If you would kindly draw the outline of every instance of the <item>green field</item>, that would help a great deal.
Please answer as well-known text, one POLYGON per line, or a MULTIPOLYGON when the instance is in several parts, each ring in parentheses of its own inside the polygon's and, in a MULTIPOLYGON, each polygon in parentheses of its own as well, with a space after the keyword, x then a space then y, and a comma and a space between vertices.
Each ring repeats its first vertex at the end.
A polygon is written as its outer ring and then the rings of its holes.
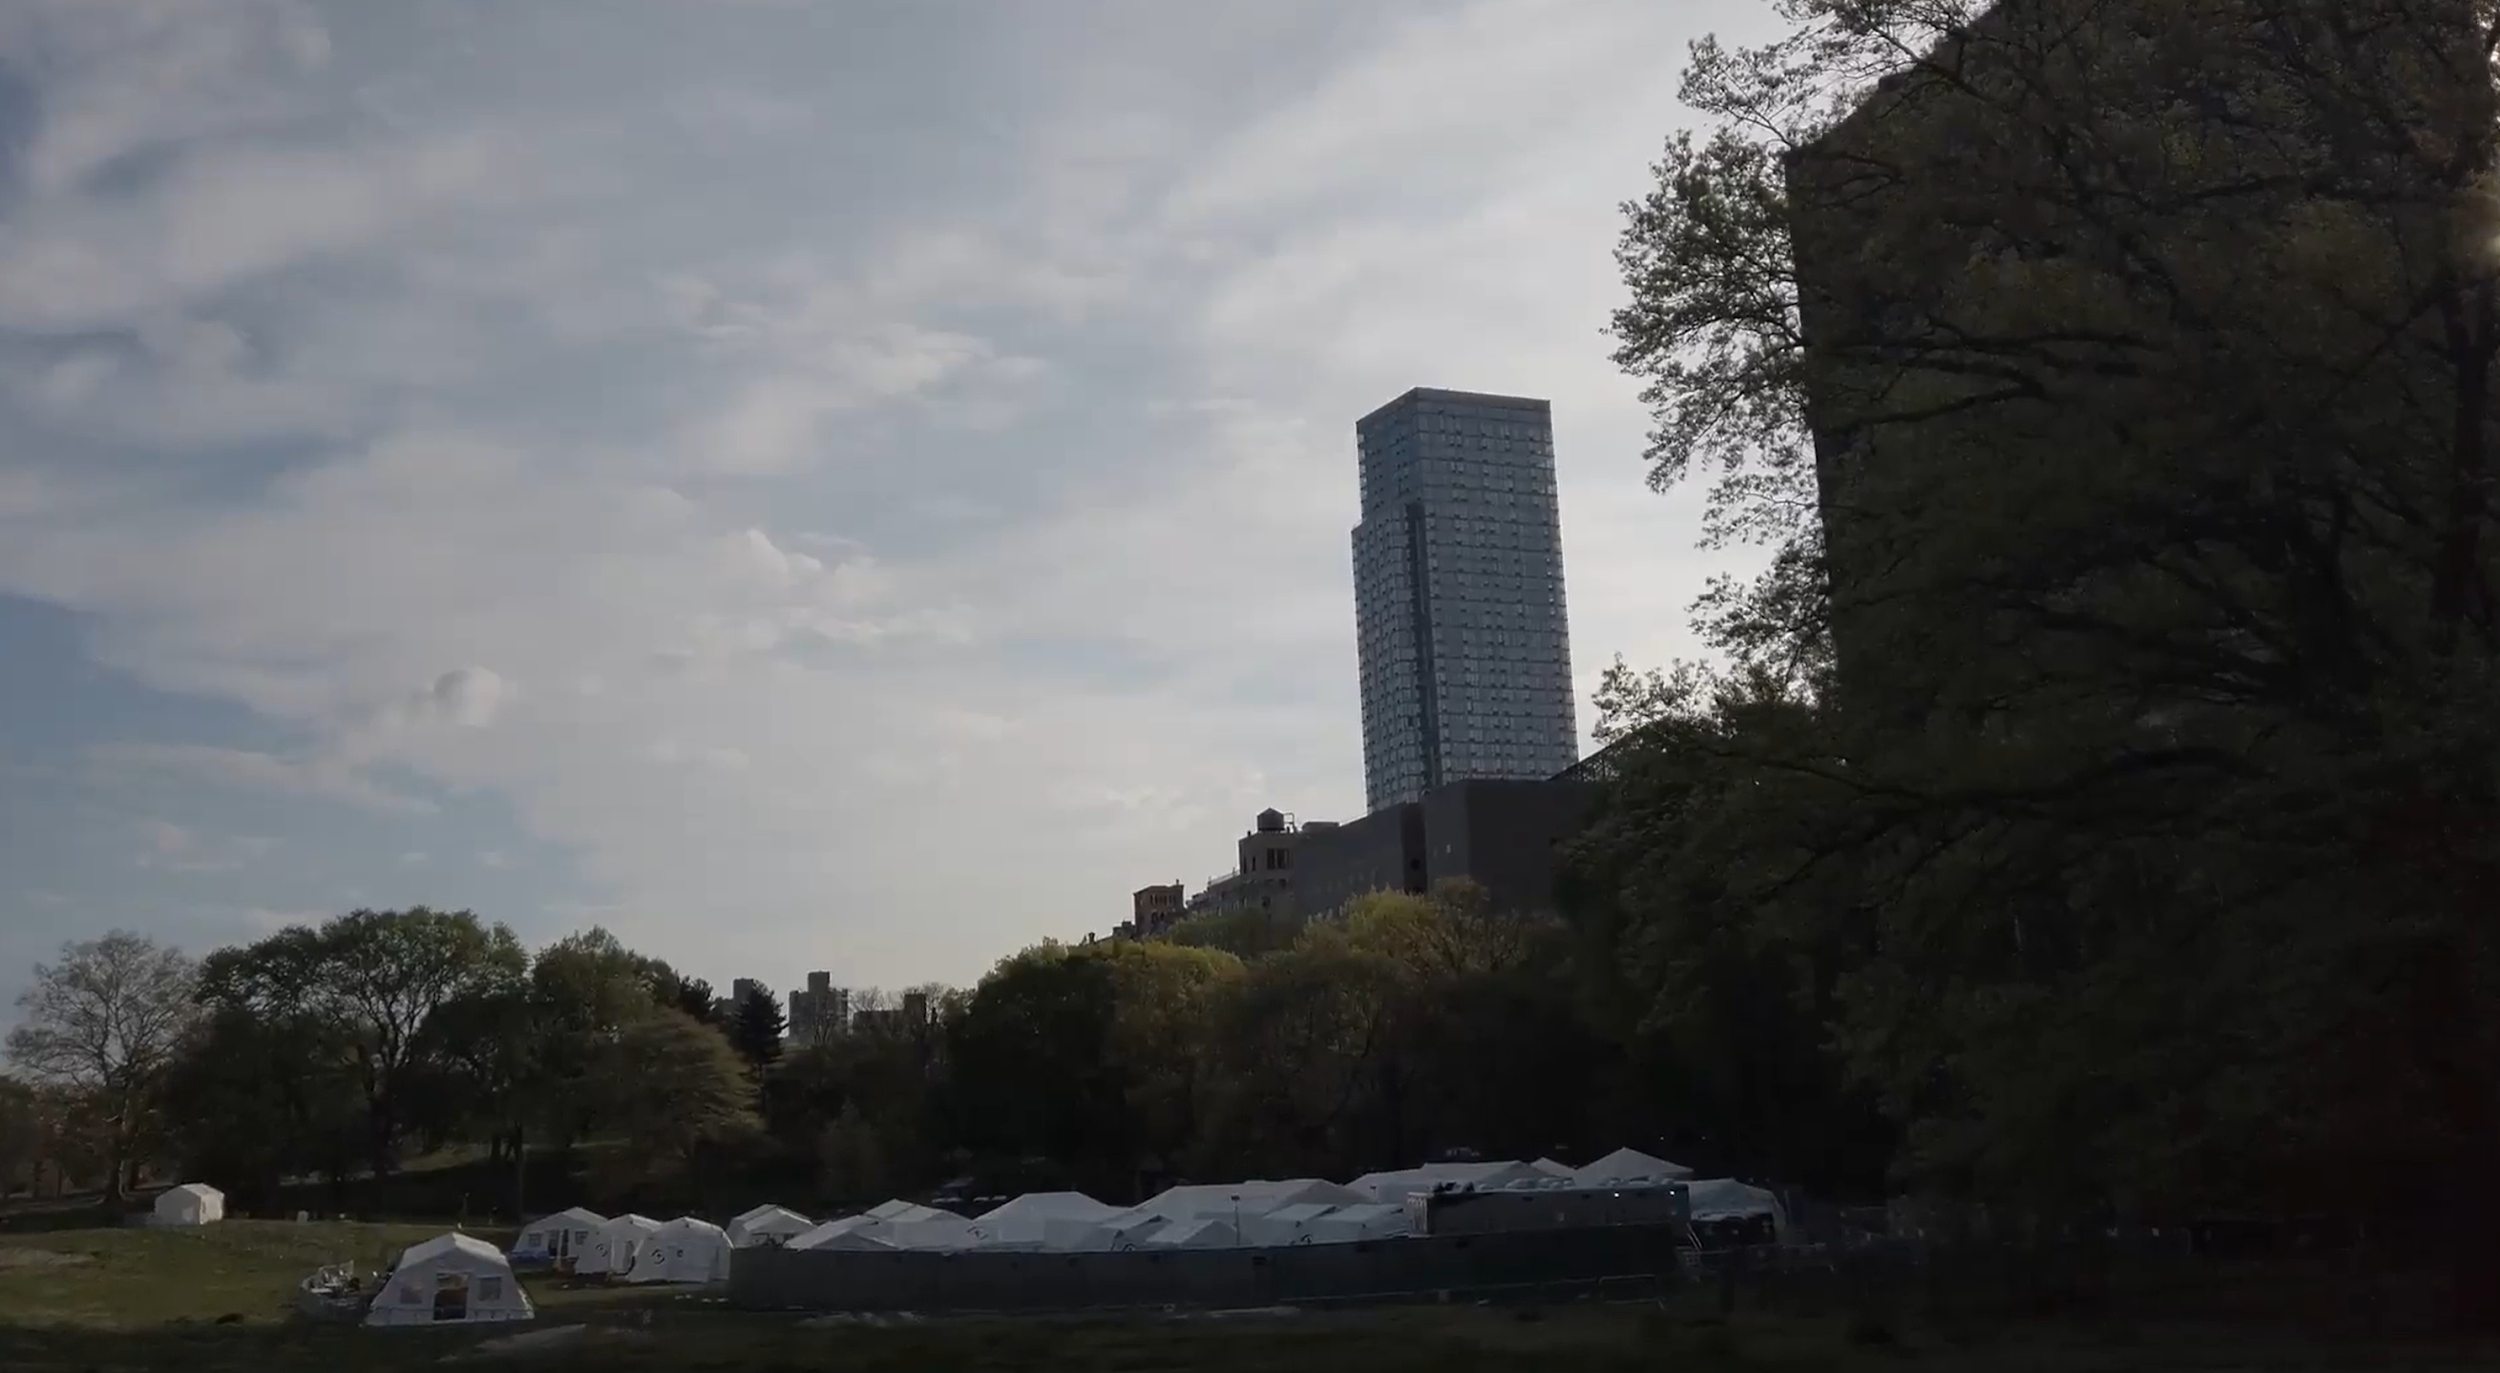
POLYGON ((383 1331, 299 1325, 291 1318, 296 1282, 319 1264, 352 1259, 365 1266, 437 1231, 430 1227, 236 1221, 192 1231, 94 1229, 0 1237, 0 1370, 232 1370, 237 1373, 343 1370, 364 1373, 435 1367, 500 1334, 583 1325, 580 1338, 530 1352, 477 1356, 487 1366, 675 1370, 1203 1370, 1220 1373, 1410 1370, 1443 1373, 1747 1368, 2037 1370, 2368 1368, 2500 1369, 2500 1362, 2449 1351, 2327 1348, 2220 1333, 2064 1330, 2037 1326, 1956 1335, 1888 1332, 1861 1323, 1741 1316, 1732 1323, 1654 1305, 1561 1307, 1548 1311, 1431 1308, 1334 1315, 1292 1314, 1121 1322, 969 1321, 827 1326, 730 1311, 710 1299, 529 1280, 542 1319, 534 1325, 477 1331, 383 1331))

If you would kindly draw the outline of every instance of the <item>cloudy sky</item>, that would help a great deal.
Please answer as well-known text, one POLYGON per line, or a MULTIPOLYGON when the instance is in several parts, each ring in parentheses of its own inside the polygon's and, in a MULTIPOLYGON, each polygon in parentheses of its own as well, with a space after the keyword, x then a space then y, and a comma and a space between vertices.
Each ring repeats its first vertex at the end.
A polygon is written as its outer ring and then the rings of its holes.
POLYGON ((1523 393, 1553 400, 1575 659, 1583 696, 1612 655, 1652 664, 1690 651, 1683 608, 1721 557, 1695 552, 1695 500, 1645 491, 1635 388, 1606 362, 1617 212, 1682 114, 1673 86, 1689 38, 1766 32, 1762 0, 536 0, 532 1, 12 0, 0 20, 0 995, 63 941, 129 925, 202 949, 357 906, 467 906, 539 940, 595 923, 715 980, 826 968, 851 985, 965 980, 1032 939, 1108 929, 1139 884, 1218 873, 1258 807, 1351 819, 1363 799, 1349 573, 1356 416, 1415 384, 1523 393))

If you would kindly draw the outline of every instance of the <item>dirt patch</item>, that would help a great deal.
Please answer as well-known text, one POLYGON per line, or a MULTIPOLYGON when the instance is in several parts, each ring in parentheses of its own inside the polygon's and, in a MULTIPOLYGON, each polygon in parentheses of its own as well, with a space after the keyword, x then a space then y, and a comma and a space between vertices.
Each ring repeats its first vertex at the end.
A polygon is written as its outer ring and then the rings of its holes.
POLYGON ((40 1268, 70 1266, 92 1262, 92 1256, 87 1254, 28 1248, 0 1247, 0 1271, 24 1268, 40 1268))

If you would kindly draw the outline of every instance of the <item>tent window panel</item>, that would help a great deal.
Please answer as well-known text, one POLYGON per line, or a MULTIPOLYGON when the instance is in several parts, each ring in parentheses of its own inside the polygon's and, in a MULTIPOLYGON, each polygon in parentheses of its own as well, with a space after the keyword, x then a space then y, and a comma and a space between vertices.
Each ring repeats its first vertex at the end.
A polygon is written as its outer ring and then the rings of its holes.
POLYGON ((400 1302, 404 1305, 414 1306, 426 1304, 427 1295, 412 1281, 401 1284, 400 1290, 400 1302))
POLYGON ((479 1278, 477 1295, 480 1301, 487 1302, 501 1301, 503 1295, 503 1281, 500 1275, 490 1275, 479 1278))

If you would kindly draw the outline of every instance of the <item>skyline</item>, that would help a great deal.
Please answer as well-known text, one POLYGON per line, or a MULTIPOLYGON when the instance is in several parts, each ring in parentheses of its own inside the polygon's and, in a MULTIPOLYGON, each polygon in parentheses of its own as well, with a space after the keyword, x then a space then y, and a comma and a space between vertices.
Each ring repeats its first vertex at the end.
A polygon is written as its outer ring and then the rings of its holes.
POLYGON ((1618 212, 1684 116, 1664 78, 1693 36, 1767 33, 1763 7, 1558 0, 1365 7, 1068 5, 1046 23, 1004 4, 963 25, 921 11, 848 17, 761 0, 686 23, 665 3, 391 11, 262 0, 166 13, 118 0, 47 0, 0 15, 0 709, 0 966, 17 970, 116 925, 203 950, 360 905, 470 907, 540 943, 593 923, 716 984, 779 967, 830 968, 845 985, 963 984, 1032 940, 1115 923, 1136 886, 1191 872, 1260 806, 1353 818, 1364 797, 1347 525, 1359 516, 1354 419, 1416 384, 1549 397, 1569 536, 1575 708, 1618 652, 1638 666, 1694 654, 1685 605, 1744 556, 1694 551, 1699 491, 1648 492, 1636 387, 1606 361, 1618 212))

